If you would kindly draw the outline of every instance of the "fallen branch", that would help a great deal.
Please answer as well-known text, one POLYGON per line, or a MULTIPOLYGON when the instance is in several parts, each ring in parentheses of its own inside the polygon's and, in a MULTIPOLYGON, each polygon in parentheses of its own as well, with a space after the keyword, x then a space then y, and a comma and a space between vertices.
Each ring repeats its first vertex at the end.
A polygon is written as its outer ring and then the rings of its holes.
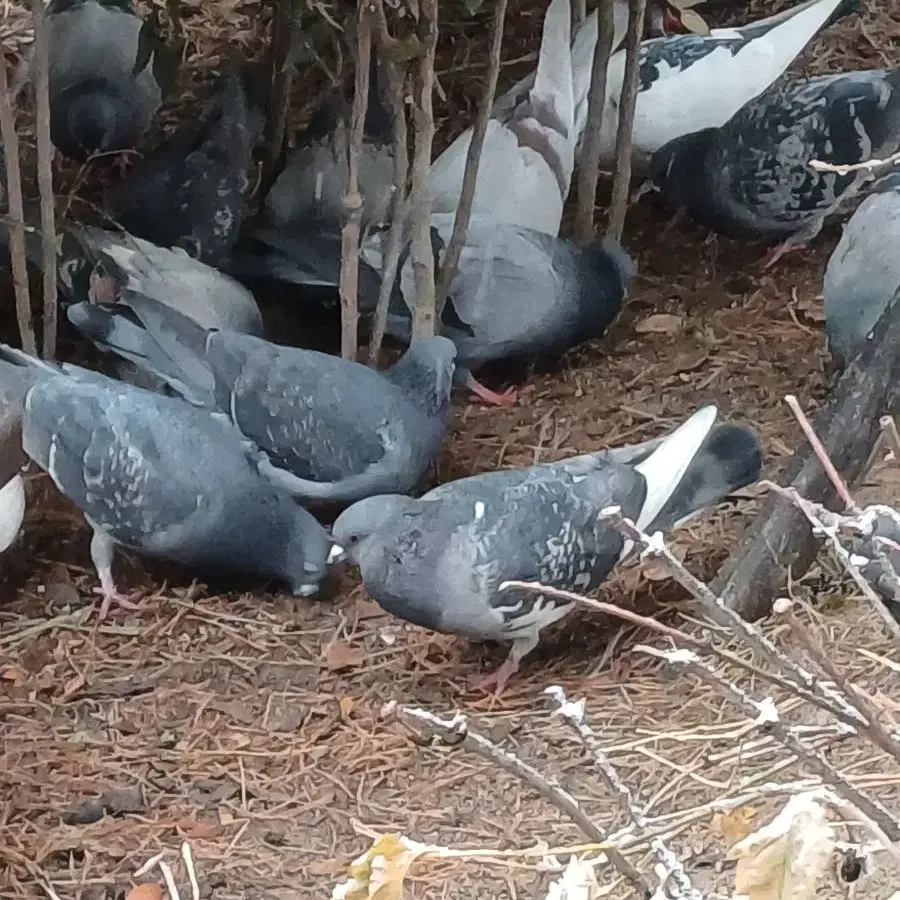
POLYGON ((781 722, 777 707, 770 697, 758 702, 736 685, 723 680, 712 668, 693 651, 686 649, 662 651, 647 645, 637 645, 634 650, 693 674, 740 709, 759 726, 778 739, 784 747, 820 777, 822 781, 878 825, 892 842, 900 841, 900 825, 882 804, 864 795, 831 766, 819 752, 810 750, 781 722))
POLYGON ((432 203, 429 182, 433 140, 435 132, 433 108, 434 68, 438 33, 437 12, 437 0, 421 0, 419 5, 420 25, 424 32, 420 54, 413 79, 415 86, 414 95, 418 98, 412 107, 415 135, 411 182, 412 226, 411 259, 416 300, 412 311, 412 337, 429 337, 435 333, 436 314, 434 270, 434 254, 431 240, 430 217, 432 203))
POLYGON ((359 189, 359 162, 362 146, 368 98, 371 48, 371 24, 367 5, 361 2, 358 7, 357 42, 354 89, 348 145, 348 171, 347 192, 343 201, 346 219, 341 232, 341 264, 339 288, 341 313, 341 354, 344 359, 355 360, 358 348, 358 287, 360 234, 363 206, 363 201, 359 189))
MULTIPOLYGON (((852 359, 814 420, 815 432, 820 435, 826 452, 845 483, 852 487, 861 476, 879 433, 879 420, 884 414, 893 412, 898 402, 896 386, 900 378, 900 302, 893 302, 875 327, 872 339, 865 342, 859 355, 852 359)), ((772 494, 766 501, 738 547, 721 568, 712 585, 713 591, 723 599, 726 605, 747 619, 756 619, 768 613, 772 602, 781 592, 788 574, 796 580, 805 573, 817 553, 817 543, 805 516, 787 499, 772 494)), ((828 505, 835 503, 836 491, 814 449, 794 455, 780 482, 790 484, 802 497, 828 505)))
POLYGON ((435 296, 435 310, 436 322, 440 323, 443 308, 453 281, 456 276, 459 262, 464 245, 473 205, 481 156, 495 98, 499 74, 507 0, 495 0, 491 30, 491 47, 487 77, 467 153, 462 186, 450 240, 446 248, 441 265, 435 296))
POLYGON ((621 242, 628 205, 628 199, 631 180, 634 122, 637 96, 639 85, 640 47, 643 34, 646 0, 629 0, 629 22, 625 40, 626 56, 622 90, 619 103, 619 113, 615 154, 615 172, 611 195, 606 235, 617 242, 621 242))
POLYGON ((425 710, 401 706, 393 706, 392 710, 408 723, 412 722, 451 745, 459 745, 513 774, 531 786, 543 797, 572 820, 590 840, 603 845, 603 852, 619 873, 644 890, 648 887, 644 878, 630 862, 614 847, 607 844, 607 836, 585 813, 576 799, 559 785, 554 778, 544 775, 508 751, 504 750, 470 729, 466 718, 459 712, 449 721, 425 710))
POLYGON ((594 215, 600 160, 601 140, 606 101, 608 69, 613 50, 614 32, 614 20, 613 7, 615 0, 601 0, 598 9, 598 38, 592 64, 587 116, 578 171, 577 204, 574 229, 575 241, 582 246, 591 243, 595 238, 594 215))
POLYGON ((10 249, 16 304, 16 314, 23 350, 35 356, 37 352, 29 289, 25 243, 24 211, 19 154, 19 144, 16 132, 15 115, 7 78, 7 63, 4 55, 0 54, 0 135, 4 147, 6 191, 8 197, 10 249))
MULTIPOLYGON (((634 824, 639 833, 648 830, 649 824, 645 810, 637 801, 602 748, 593 731, 586 721, 584 700, 575 703, 569 702, 562 687, 552 685, 543 692, 555 703, 555 711, 574 729, 589 752, 601 777, 608 787, 617 797, 623 809, 634 824)), ((681 862, 659 837, 650 840, 650 847, 665 874, 661 879, 661 895, 666 896, 666 885, 671 880, 678 888, 677 896, 690 898, 694 900, 702 900, 703 895, 694 888, 681 862)))
POLYGON ((57 252, 52 164, 54 152, 50 132, 49 69, 49 36, 43 0, 32 0, 34 28, 34 54, 33 63, 35 70, 37 168, 40 205, 43 291, 43 315, 42 338, 43 358, 54 360, 57 340, 57 252))

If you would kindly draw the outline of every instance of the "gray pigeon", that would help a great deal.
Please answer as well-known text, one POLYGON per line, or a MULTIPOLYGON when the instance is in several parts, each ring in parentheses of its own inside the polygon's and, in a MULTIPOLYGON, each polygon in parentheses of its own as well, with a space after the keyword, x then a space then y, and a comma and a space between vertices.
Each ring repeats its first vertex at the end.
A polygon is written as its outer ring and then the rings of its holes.
MULTIPOLYGON (((471 372, 489 361, 559 354, 584 341, 600 337, 619 312, 635 267, 626 253, 614 242, 606 241, 581 248, 547 233, 500 222, 489 216, 472 216, 458 269, 443 314, 441 333, 455 342, 458 352, 455 378, 489 404, 514 405, 518 394, 513 388, 501 394, 490 390, 476 380, 471 372)), ((241 274, 264 275, 297 285, 338 287, 340 273, 339 235, 315 227, 299 233, 277 235, 271 226, 246 235, 240 259, 241 274)), ((416 302, 408 247, 403 253, 388 320, 388 332, 400 341, 408 341, 411 333, 411 306, 416 302)), ((386 230, 377 231, 361 246, 359 307, 364 314, 375 309, 382 265, 382 242, 387 240, 386 230)), ((453 228, 454 214, 434 213, 430 220, 436 268, 440 267, 453 228)))
POLYGON ((868 197, 845 225, 842 237, 827 264, 822 291, 830 352, 839 366, 844 367, 859 351, 863 342, 870 336, 882 314, 900 287, 900 186, 868 197))
POLYGON ((217 268, 224 268, 248 211, 248 199, 254 184, 252 157, 265 125, 263 72, 253 64, 232 62, 214 86, 208 108, 198 121, 189 123, 152 153, 135 163, 123 180, 104 197, 105 212, 125 231, 163 247, 181 247, 195 258, 217 268))
POLYGON ((259 338, 223 330, 207 332, 170 307, 128 291, 116 307, 89 307, 90 320, 80 324, 81 330, 94 340, 165 380, 188 401, 227 414, 243 435, 260 449, 259 470, 294 495, 306 499, 346 504, 376 493, 408 491, 414 487, 441 448, 446 432, 456 350, 452 342, 442 336, 413 342, 402 358, 385 372, 322 353, 274 344, 259 338), (143 328, 118 313, 123 304, 138 317, 143 328))
POLYGON ((651 179, 671 201, 684 208, 697 223, 729 237, 759 236, 783 239, 763 261, 768 269, 788 250, 804 246, 818 235, 824 221, 869 183, 883 175, 864 170, 846 174, 818 172, 807 164, 813 159, 835 164, 854 164, 890 155, 900 149, 900 68, 841 73, 804 80, 780 82, 742 108, 721 128, 703 130, 670 142, 655 153, 651 164, 651 179))
POLYGON ((66 230, 77 241, 72 253, 61 260, 59 265, 61 286, 72 301, 115 302, 121 289, 135 291, 177 309, 205 329, 227 329, 255 335, 263 335, 262 315, 252 293, 232 278, 192 257, 180 247, 168 249, 124 232, 114 232, 90 226, 74 225, 66 230))
MULTIPOLYGON (((316 111, 266 198, 266 212, 270 223, 279 226, 316 222, 340 226, 345 217, 344 201, 347 190, 350 105, 341 93, 326 102, 316 111)), ((376 47, 372 46, 368 99, 358 174, 360 192, 363 198, 363 223, 383 224, 391 204, 393 180, 393 117, 382 101, 376 47)))
MULTIPOLYGON (((570 242, 538 231, 501 223, 482 215, 471 220, 458 269, 444 308, 441 332, 456 343, 458 354, 456 378, 486 402, 498 405, 514 405, 518 394, 514 388, 500 394, 488 389, 474 378, 472 371, 493 360, 558 355, 583 342, 601 337, 620 311, 635 266, 620 246, 609 240, 579 248, 570 242)), ((400 271, 399 284, 403 302, 394 303, 387 330, 397 339, 408 340, 411 332, 412 282, 410 261, 400 271)), ((436 213, 431 217, 437 269, 452 232, 454 215, 436 213)), ((363 248, 362 257, 375 271, 381 271, 381 254, 372 242, 363 248)))
POLYGON ((500 589, 507 580, 536 581, 561 589, 588 591, 602 583, 632 548, 615 529, 597 520, 602 510, 615 505, 645 531, 665 531, 725 497, 730 492, 759 479, 762 458, 758 440, 749 429, 724 424, 714 427, 718 410, 707 405, 652 449, 652 442, 629 453, 612 451, 516 470, 490 472, 442 485, 417 500, 396 495, 368 498, 342 512, 332 528, 332 563, 347 555, 358 564, 368 594, 387 611, 417 625, 478 640, 513 641, 509 657, 498 670, 480 681, 482 686, 495 683, 500 691, 523 657, 536 647, 541 629, 567 614, 573 605, 532 593, 500 589))
POLYGON ((20 469, 27 461, 21 447, 21 412, 22 388, 18 385, 7 386, 0 383, 0 553, 5 552, 15 542, 23 521, 26 503, 24 485, 20 469))
POLYGON ((127 607, 130 601, 118 592, 111 573, 115 545, 124 545, 144 554, 203 569, 232 571, 277 578, 287 583, 296 596, 314 595, 326 570, 329 542, 326 532, 312 516, 285 493, 260 476, 247 455, 246 442, 222 417, 71 365, 55 367, 1 344, 0 380, 28 378, 22 422, 22 442, 25 453, 50 475, 59 490, 81 509, 94 532, 90 550, 103 592, 102 617, 114 600, 127 607))
POLYGON ((150 63, 138 74, 134 74, 142 22, 135 12, 131 0, 51 0, 46 10, 49 35, 51 138, 57 149, 66 156, 82 160, 94 153, 132 149, 162 103, 162 94, 150 63))

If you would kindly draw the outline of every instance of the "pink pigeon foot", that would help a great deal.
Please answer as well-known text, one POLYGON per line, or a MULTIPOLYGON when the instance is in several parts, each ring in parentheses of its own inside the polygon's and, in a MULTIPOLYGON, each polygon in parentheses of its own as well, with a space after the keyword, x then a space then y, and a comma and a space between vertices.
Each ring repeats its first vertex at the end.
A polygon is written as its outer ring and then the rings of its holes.
POLYGON ((115 602, 120 608, 128 610, 137 610, 141 608, 132 602, 129 595, 119 592, 112 577, 111 571, 107 569, 99 572, 101 584, 100 592, 103 598, 99 612, 99 621, 103 621, 109 613, 111 604, 115 602))
POLYGON ((465 381, 465 385, 476 395, 490 405, 503 406, 515 406, 518 401, 518 391, 514 388, 510 388, 501 394, 490 390, 479 382, 470 373, 465 381))
POLYGON ((499 697, 503 691, 509 678, 519 670, 519 662, 510 656, 493 672, 471 679, 470 687, 475 690, 483 690, 490 693, 490 687, 495 687, 494 696, 499 697))
POLYGON ((767 272, 786 254, 793 251, 802 249, 808 246, 804 243, 792 243, 785 241, 770 250, 763 258, 760 263, 763 272, 767 272))

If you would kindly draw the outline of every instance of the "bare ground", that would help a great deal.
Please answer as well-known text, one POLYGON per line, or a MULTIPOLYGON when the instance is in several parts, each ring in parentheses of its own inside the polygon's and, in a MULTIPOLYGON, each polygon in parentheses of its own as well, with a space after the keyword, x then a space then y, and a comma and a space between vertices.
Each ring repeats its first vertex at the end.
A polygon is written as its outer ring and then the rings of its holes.
MULTIPOLYGON (((140 864, 166 847, 184 893, 188 885, 176 851, 185 839, 193 848, 204 898, 327 897, 351 859, 371 844, 365 833, 391 831, 450 846, 506 849, 577 844, 584 838, 545 798, 475 756, 422 742, 383 711, 389 700, 470 714, 483 733, 562 781, 599 825, 612 830, 626 824, 620 808, 587 763, 577 742, 543 707, 542 689, 560 683, 571 697, 582 697, 606 749, 660 825, 668 827, 698 886, 729 896, 734 872, 723 856, 734 835, 765 820, 771 799, 753 800, 737 818, 713 821, 708 802, 808 774, 770 739, 760 738, 714 691, 692 680, 673 677, 630 649, 639 642, 661 645, 658 637, 578 611, 553 630, 498 702, 467 691, 466 677, 500 661, 502 653, 424 631, 384 616, 349 575, 319 602, 261 592, 215 594, 184 576, 133 558, 119 564, 125 585, 143 588, 142 610, 96 625, 87 602, 95 585, 84 525, 43 476, 33 475, 23 548, 3 558, 0 603, 0 897, 43 897, 45 878, 62 899, 124 897, 140 864)), ((535 389, 518 408, 498 411, 458 402, 452 439, 437 468, 440 480, 647 439, 680 421, 702 402, 717 402, 724 416, 756 426, 765 442, 767 476, 774 476, 803 438, 782 399, 790 391, 812 412, 826 393, 820 278, 839 229, 831 227, 808 254, 788 257, 773 275, 762 277, 756 265, 763 248, 706 237, 690 224, 658 237, 671 212, 650 197, 630 214, 626 244, 637 255, 639 271, 625 315, 606 341, 570 354, 563 364, 534 374, 535 389)), ((832 654, 891 717, 900 707, 896 670, 883 661, 891 649, 874 620, 825 556, 791 591, 831 640, 832 654)), ((537 896, 550 877, 526 857, 491 863, 422 864, 412 871, 408 896, 431 900, 510 900, 537 896)), ((864 16, 835 27, 813 47, 808 72, 899 63, 900 14, 873 0, 864 16)), ((453 27, 444 38, 442 83, 453 118, 441 122, 444 137, 473 111, 486 38, 482 26, 453 27)), ((736 542, 758 503, 749 497, 689 527, 676 541, 691 571, 709 577, 736 542)), ((605 585, 601 598, 640 608, 690 630, 701 617, 682 591, 653 572, 630 568, 605 585)), ((825 731, 817 738, 826 757, 896 812, 900 809, 900 770, 858 740, 839 740, 825 731)), ((251 51, 260 45, 249 19, 257 4, 218 0, 193 9, 187 29, 204 66, 214 67, 227 29, 251 51)), ((540 10, 514 3, 508 57, 533 52, 540 10)), ((897 468, 880 465, 860 496, 900 501, 897 468)), ((0 35, 12 47, 27 37, 24 10, 8 4, 0 35)), ((823 724, 818 714, 793 704, 782 708, 792 720, 823 724)), ((865 897, 887 897, 887 882, 876 873, 866 883, 865 897)), ((604 868, 598 874, 616 897, 634 895, 604 868)), ((745 678, 739 683, 763 698, 767 688, 745 678)), ((783 643, 784 627, 769 622, 768 633, 783 643)), ((775 8, 754 2, 753 17, 775 8)), ((640 846, 633 859, 649 872, 640 846)))

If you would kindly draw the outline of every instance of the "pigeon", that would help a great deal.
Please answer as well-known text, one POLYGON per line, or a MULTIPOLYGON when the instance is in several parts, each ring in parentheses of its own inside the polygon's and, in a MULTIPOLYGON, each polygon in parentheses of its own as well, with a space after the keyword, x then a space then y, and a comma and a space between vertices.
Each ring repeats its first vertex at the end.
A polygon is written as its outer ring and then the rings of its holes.
POLYGON ((900 184, 890 189, 867 197, 844 227, 843 234, 826 267, 822 292, 830 352, 838 366, 843 368, 857 354, 900 287, 900 184))
POLYGON ((376 493, 406 492, 414 487, 442 446, 446 432, 456 350, 450 339, 438 337, 412 342, 404 356, 384 373, 327 354, 274 344, 259 338, 223 330, 207 332, 170 307, 128 291, 116 308, 90 307, 94 319, 84 330, 95 340, 164 379, 189 402, 226 414, 242 434, 258 448, 258 469, 280 487, 309 502, 348 503, 376 493), (146 331, 119 317, 117 310, 123 303, 134 312, 146 331), (131 349, 144 339, 138 353, 131 349))
POLYGON ((49 85, 51 141, 64 156, 84 161, 92 154, 132 149, 162 103, 162 92, 154 76, 152 62, 135 75, 140 33, 143 25, 130 0, 51 0, 46 10, 49 45, 49 85))
MULTIPOLYGON (((314 114, 282 172, 275 181, 266 198, 265 209, 270 223, 277 226, 318 222, 340 226, 345 218, 344 201, 347 192, 348 146, 350 131, 350 104, 341 92, 321 106, 314 114)), ((389 211, 393 190, 393 117, 383 102, 378 76, 379 72, 376 48, 372 46, 367 109, 365 117, 363 140, 358 167, 359 188, 363 199, 363 224, 384 224, 389 211)))
POLYGON ((728 424, 716 425, 717 407, 706 405, 632 465, 600 452, 523 469, 494 471, 444 484, 418 499, 394 495, 368 498, 344 510, 332 526, 332 565, 348 557, 359 566, 366 592, 386 611, 419 626, 476 640, 512 641, 509 657, 496 671, 478 681, 481 688, 495 684, 499 693, 525 656, 537 646, 541 629, 568 614, 574 604, 528 592, 501 589, 504 582, 513 580, 536 581, 560 589, 587 592, 602 583, 633 547, 618 531, 598 518, 604 509, 615 506, 645 532, 665 531, 760 477, 762 459, 759 441, 750 429, 728 424))
POLYGON ((780 82, 742 108, 725 125, 675 139, 656 152, 651 163, 651 179, 669 200, 686 210, 697 223, 728 237, 754 236, 777 237, 783 240, 763 260, 764 269, 771 268, 786 252, 804 246, 818 235, 824 221, 869 183, 876 183, 882 175, 867 168, 846 174, 815 171, 808 163, 814 159, 833 164, 855 164, 890 155, 900 149, 900 68, 834 74, 804 80, 780 82))
POLYGON ((60 262, 60 283, 71 300, 112 303, 117 299, 120 290, 124 288, 138 292, 178 309, 205 329, 227 329, 260 336, 264 333, 262 315, 252 293, 234 279, 192 257, 182 248, 167 249, 123 232, 114 232, 90 226, 75 225, 68 228, 68 234, 75 238, 75 244, 70 243, 71 253, 60 262))
MULTIPOLYGON (((775 82, 823 29, 858 9, 861 0, 809 0, 790 9, 739 28, 715 28, 708 35, 670 34, 641 42, 639 84, 636 102, 632 149, 635 170, 645 170, 653 153, 672 139, 710 127, 719 127, 747 103, 775 82)), ((576 158, 580 159, 587 122, 589 86, 598 34, 597 12, 585 19, 572 45, 576 158)), ((607 166, 614 164, 619 105, 625 72, 625 51, 621 48, 612 55, 607 75, 605 112, 601 128, 600 161, 607 166)), ((495 116, 530 89, 536 77, 533 72, 498 100, 493 112, 495 116)), ((614 4, 614 49, 620 45, 627 23, 627 4, 614 4)), ((663 12, 664 21, 673 24, 673 15, 663 12)))
POLYGON ((131 600, 117 590, 111 571, 115 547, 119 545, 192 567, 245 573, 284 580, 296 596, 313 596, 324 574, 331 544, 323 527, 288 494, 261 477, 248 456, 244 439, 223 417, 69 364, 55 366, 0 344, 0 380, 29 378, 21 426, 24 452, 51 476, 58 489, 81 509, 94 532, 90 552, 101 583, 103 618, 114 601, 129 609, 131 600))
MULTIPOLYGON (((533 229, 555 236, 559 231, 564 202, 568 195, 574 166, 575 142, 571 32, 571 6, 569 0, 552 0, 545 15, 536 76, 530 89, 515 98, 515 104, 507 103, 499 117, 495 114, 489 121, 480 161, 472 210, 474 214, 489 214, 499 221, 533 229)), ((429 177, 433 213, 455 213, 459 203, 467 155, 473 132, 469 129, 461 134, 432 164, 429 177)))
POLYGON ((207 112, 161 145, 158 149, 134 165, 123 180, 105 196, 104 208, 113 221, 131 234, 162 247, 180 247, 193 257, 217 269, 226 266, 248 210, 248 197, 253 187, 252 156, 265 127, 265 102, 261 71, 253 64, 233 64, 216 82, 207 112))
MULTIPOLYGON (((471 371, 492 360, 559 355, 581 342, 601 337, 621 309, 629 281, 636 274, 633 262, 615 242, 608 240, 578 248, 569 241, 539 231, 496 222, 491 217, 472 217, 456 276, 451 285, 443 313, 441 333, 454 340, 458 351, 456 378, 485 402, 497 405, 515 405, 518 392, 512 388, 501 394, 491 391, 475 379, 471 371)), ((399 283, 403 301, 389 314, 388 331, 399 340, 408 340, 411 328, 410 307, 414 297, 410 262, 400 270, 399 283)), ((454 215, 438 214, 431 216, 432 236, 437 235, 436 269, 443 261, 443 251, 451 237, 454 215)), ((376 271, 381 271, 381 253, 370 244, 363 247, 361 256, 376 271)))

